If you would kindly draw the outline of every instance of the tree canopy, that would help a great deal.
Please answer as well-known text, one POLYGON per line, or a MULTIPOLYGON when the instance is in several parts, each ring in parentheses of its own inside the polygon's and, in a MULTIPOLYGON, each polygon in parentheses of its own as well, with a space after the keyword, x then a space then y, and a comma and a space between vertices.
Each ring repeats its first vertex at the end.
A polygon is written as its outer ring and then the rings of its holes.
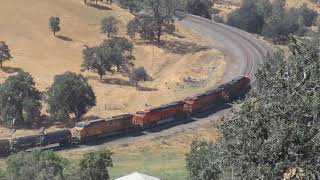
POLYGON ((10 156, 7 161, 7 175, 8 179, 23 180, 28 180, 32 179, 36 180, 57 179, 63 179, 63 169, 66 165, 67 161, 66 161, 53 152, 51 151, 45 151, 37 150, 30 153, 24 152, 20 152, 17 154, 10 156))
POLYGON ((61 30, 60 25, 60 18, 58 17, 50 17, 49 22, 49 27, 51 31, 52 31, 54 36, 55 36, 56 32, 59 32, 61 30))
POLYGON ((70 114, 74 114, 77 121, 79 121, 83 115, 89 111, 93 107, 96 105, 96 98, 92 88, 89 84, 87 79, 83 75, 70 72, 65 73, 60 75, 55 75, 53 84, 48 89, 47 93, 48 97, 47 96, 48 106, 48 110, 52 117, 59 120, 66 120, 70 118, 70 114))
POLYGON ((108 167, 113 167, 112 159, 111 157, 112 153, 109 151, 100 151, 96 152, 90 153, 84 155, 84 157, 80 162, 80 171, 81 169, 83 176, 84 174, 84 179, 91 180, 108 180, 110 177, 108 171, 108 167))
POLYGON ((3 62, 4 62, 11 59, 12 58, 9 47, 8 46, 5 42, 1 41, 0 42, 0 68, 4 67, 3 66, 3 62))
POLYGON ((113 37, 110 39, 106 40, 98 46, 94 47, 88 47, 87 45, 83 51, 83 58, 84 60, 81 67, 84 72, 86 70, 95 72, 99 75, 100 79, 108 72, 112 73, 116 70, 119 71, 123 70, 126 71, 134 65, 132 61, 136 58, 133 55, 133 44, 125 38, 119 37, 113 37))
POLYGON ((130 37, 134 37, 136 33, 142 37, 140 38, 146 39, 152 41, 156 40, 160 45, 161 37, 164 33, 171 34, 175 31, 174 19, 173 17, 175 9, 175 4, 173 0, 148 0, 145 5, 152 11, 150 15, 146 14, 142 14, 137 16, 127 24, 127 33, 130 37))
POLYGON ((15 119, 17 123, 22 123, 26 122, 35 121, 39 118, 41 109, 41 102, 42 96, 40 92, 36 89, 34 80, 30 74, 24 72, 20 72, 16 75, 14 75, 7 78, 4 83, 0 85, 0 106, 1 116, 3 120, 7 121, 11 121, 15 119))
POLYGON ((212 11, 213 2, 209 0, 188 0, 186 4, 186 11, 189 13, 200 16, 210 19, 211 19, 211 15, 212 11))
POLYGON ((287 42, 291 34, 302 36, 304 35, 307 29, 305 28, 314 24, 316 20, 318 15, 316 11, 309 9, 306 4, 299 8, 285 8, 285 0, 276 0, 272 1, 266 0, 244 0, 240 8, 232 13, 229 17, 227 23, 232 26, 251 32, 260 34, 271 39, 276 43, 283 43, 287 42))
POLYGON ((101 20, 101 32, 105 34, 107 34, 108 37, 111 37, 112 35, 116 35, 118 31, 118 27, 117 26, 118 22, 116 18, 112 16, 108 16, 110 17, 106 17, 101 20))
POLYGON ((145 67, 136 67, 138 68, 134 68, 130 75, 129 79, 131 83, 135 84, 136 87, 138 87, 138 83, 141 81, 146 81, 147 75, 147 73, 145 69, 143 68, 145 67))
POLYGON ((319 42, 316 40, 304 40, 302 41, 292 38, 290 49, 291 55, 286 61, 281 54, 276 55, 257 72, 256 77, 257 86, 252 91, 247 99, 236 107, 232 116, 219 128, 221 132, 221 137, 217 144, 203 148, 201 144, 195 147, 196 151, 192 151, 187 157, 190 175, 195 179, 202 177, 212 176, 212 169, 200 168, 209 165, 218 170, 220 178, 233 176, 242 179, 319 179, 320 165, 319 167, 320 129, 319 117, 320 109, 320 94, 319 90, 320 78, 320 71, 319 42), (206 159, 196 162, 194 157, 202 157, 198 152, 202 153, 206 152, 206 159))

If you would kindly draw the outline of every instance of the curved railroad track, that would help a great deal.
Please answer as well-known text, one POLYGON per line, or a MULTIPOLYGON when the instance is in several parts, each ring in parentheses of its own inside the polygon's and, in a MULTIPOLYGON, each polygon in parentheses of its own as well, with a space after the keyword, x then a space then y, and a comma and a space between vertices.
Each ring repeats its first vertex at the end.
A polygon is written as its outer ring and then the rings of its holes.
MULTIPOLYGON (((243 31, 229 26, 196 16, 183 13, 177 12, 178 22, 185 27, 191 29, 202 36, 213 47, 223 52, 227 63, 227 67, 224 75, 220 82, 223 83, 228 81, 239 75, 248 75, 254 82, 254 75, 257 70, 259 65, 263 63, 268 53, 272 53, 273 47, 253 35, 243 31)), ((196 128, 205 123, 214 122, 227 113, 228 113, 230 108, 223 107, 219 110, 216 110, 214 113, 210 112, 199 117, 194 118, 190 121, 167 126, 158 128, 150 132, 142 133, 144 134, 130 133, 115 137, 111 137, 106 139, 98 140, 89 144, 82 145, 76 150, 81 150, 91 148, 95 148, 104 147, 112 145, 129 143, 145 137, 161 137, 183 132, 187 132, 196 128)))
POLYGON ((227 62, 227 66, 226 71, 223 78, 222 78, 221 82, 225 82, 239 75, 245 75, 249 76, 254 80, 254 75, 259 65, 263 63, 266 58, 267 54, 272 52, 272 47, 260 39, 251 34, 233 27, 228 26, 224 24, 214 22, 210 20, 201 17, 183 13, 181 12, 177 12, 178 22, 184 26, 202 35, 204 39, 206 39, 211 46, 218 49, 224 53, 226 57, 227 62))
MULTIPOLYGON (((268 53, 271 53, 273 48, 269 45, 261 40, 250 34, 241 30, 222 24, 211 21, 200 17, 179 12, 177 12, 178 20, 177 22, 201 35, 205 39, 206 39, 211 46, 223 52, 227 63, 227 67, 224 75, 220 82, 223 83, 233 79, 235 77, 241 75, 245 75, 250 77, 254 82, 254 75, 259 65, 263 63, 268 53)), ((230 108, 223 107, 219 110, 215 110, 215 112, 208 112, 208 114, 203 114, 194 118, 187 122, 177 122, 177 123, 159 127, 148 132, 135 132, 119 135, 115 137, 110 137, 105 139, 101 139, 82 145, 75 147, 55 147, 47 147, 54 150, 82 150, 94 148, 104 147, 112 145, 129 143, 145 137, 159 137, 166 136, 182 132, 187 132, 196 128, 205 123, 214 122, 227 113, 230 108)))

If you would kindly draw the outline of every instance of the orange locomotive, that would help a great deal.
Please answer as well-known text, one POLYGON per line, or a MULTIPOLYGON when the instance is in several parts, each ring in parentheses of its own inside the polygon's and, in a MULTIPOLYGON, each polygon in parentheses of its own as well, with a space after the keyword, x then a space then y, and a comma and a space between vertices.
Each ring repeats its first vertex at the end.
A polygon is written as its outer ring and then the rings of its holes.
POLYGON ((185 113, 184 110, 184 106, 185 102, 183 101, 177 101, 172 103, 153 108, 142 111, 139 111, 134 115, 133 120, 133 124, 142 127, 146 128, 158 124, 164 123, 178 119, 184 117, 185 113))

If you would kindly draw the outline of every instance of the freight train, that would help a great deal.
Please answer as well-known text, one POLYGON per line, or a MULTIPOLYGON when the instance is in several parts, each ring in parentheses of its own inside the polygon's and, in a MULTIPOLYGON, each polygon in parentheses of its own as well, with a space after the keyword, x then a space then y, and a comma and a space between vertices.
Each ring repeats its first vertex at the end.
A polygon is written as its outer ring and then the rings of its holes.
POLYGON ((11 140, 5 139, 0 139, 0 156, 5 156, 13 152, 22 151, 32 148, 45 146, 58 143, 62 146, 73 144, 79 144, 110 136, 124 133, 138 129, 145 129, 169 122, 187 119, 186 117, 191 116, 206 110, 216 107, 234 100, 245 94, 250 88, 250 78, 246 76, 239 76, 231 81, 209 90, 203 93, 192 96, 180 101, 176 101, 171 103, 139 111, 133 114, 125 114, 104 119, 98 119, 80 122, 76 124, 74 128, 61 130, 58 131, 27 136, 17 137, 11 140))

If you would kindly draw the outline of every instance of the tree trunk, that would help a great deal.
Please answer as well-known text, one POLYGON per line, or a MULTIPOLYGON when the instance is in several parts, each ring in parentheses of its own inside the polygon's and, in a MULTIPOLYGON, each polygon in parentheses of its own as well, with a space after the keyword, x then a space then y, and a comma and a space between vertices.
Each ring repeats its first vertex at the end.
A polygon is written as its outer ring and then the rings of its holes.
POLYGON ((161 27, 160 27, 158 31, 157 38, 157 42, 159 47, 160 45, 161 31, 162 33, 161 27))
POLYGON ((53 31, 53 34, 55 37, 55 33, 57 32, 53 31))
POLYGON ((110 32, 107 33, 108 38, 110 38, 110 32))
POLYGON ((2 64, 3 64, 1 60, 0 62, 0 67, 2 70, 3 66, 2 64))
POLYGON ((104 76, 99 74, 100 81, 101 80, 102 80, 103 77, 104 76))

